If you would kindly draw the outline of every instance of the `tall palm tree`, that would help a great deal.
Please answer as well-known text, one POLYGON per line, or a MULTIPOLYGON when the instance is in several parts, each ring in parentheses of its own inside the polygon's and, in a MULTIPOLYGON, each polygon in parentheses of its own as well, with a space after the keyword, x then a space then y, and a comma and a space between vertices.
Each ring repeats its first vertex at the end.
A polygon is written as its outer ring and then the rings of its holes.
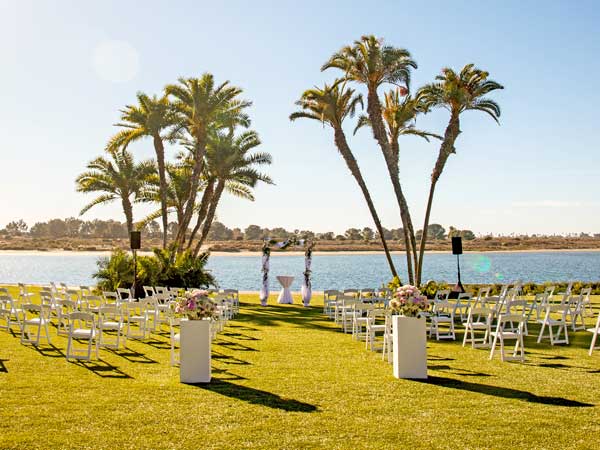
POLYGON ((197 255, 206 239, 215 216, 216 209, 224 191, 239 197, 254 201, 252 190, 259 182, 273 184, 272 178, 258 170, 258 166, 270 165, 273 160, 269 153, 261 152, 251 153, 261 142, 256 131, 248 131, 236 136, 231 133, 221 133, 211 138, 208 146, 207 161, 209 180, 216 180, 216 184, 203 222, 201 234, 193 253, 197 255))
POLYGON ((363 106, 362 95, 356 95, 353 89, 344 87, 340 83, 336 83, 332 86, 325 84, 322 89, 316 88, 305 91, 296 103, 302 109, 289 115, 292 121, 301 118, 316 120, 332 127, 334 134, 334 140, 337 148, 362 192, 379 234, 392 275, 396 278, 397 274, 385 239, 382 225, 367 187, 357 162, 349 146, 344 132, 342 128, 343 121, 348 117, 353 117, 358 106, 363 106))
POLYGON ((85 193, 102 192, 98 197, 88 204, 80 211, 80 215, 84 214, 94 206, 120 200, 126 220, 128 232, 133 230, 132 196, 134 201, 141 197, 146 186, 148 177, 156 173, 155 163, 150 160, 135 163, 132 154, 125 149, 109 151, 112 161, 103 157, 96 158, 87 165, 87 171, 79 175, 76 180, 76 191, 85 193))
POLYGON ((468 64, 458 73, 449 68, 442 69, 441 75, 436 76, 436 82, 424 86, 417 91, 417 98, 424 103, 425 108, 444 108, 450 113, 450 117, 433 171, 432 170, 430 188, 419 251, 419 266, 417 272, 417 280, 420 281, 422 269, 422 264, 427 238, 427 231, 435 189, 449 156, 455 152, 455 142, 461 132, 460 127, 460 116, 463 112, 471 110, 480 111, 487 114, 499 124, 498 119, 501 113, 499 105, 494 101, 484 96, 491 92, 503 88, 498 82, 489 79, 489 73, 476 68, 472 64, 468 64))
POLYGON ((196 197, 202 176, 209 134, 224 128, 233 128, 237 125, 249 127, 250 121, 244 110, 251 105, 251 102, 240 100, 241 89, 230 85, 228 81, 216 86, 213 75, 206 73, 199 78, 180 78, 177 84, 165 86, 165 93, 174 99, 172 103, 181 121, 181 128, 186 131, 193 143, 193 150, 192 154, 194 163, 190 181, 189 195, 176 239, 176 244, 180 247, 185 239, 185 234, 193 215, 196 202, 196 197))
POLYGON ((166 177, 164 140, 173 138, 171 133, 178 117, 173 110, 167 97, 148 96, 140 91, 137 95, 138 105, 126 105, 121 112, 121 122, 115 125, 124 128, 111 138, 107 146, 110 150, 125 148, 131 143, 146 137, 152 138, 156 155, 160 185, 160 199, 163 230, 163 248, 167 247, 167 229, 168 225, 167 210, 167 182, 166 177))
POLYGON ((413 283, 413 260, 416 269, 417 264, 416 257, 417 250, 412 221, 406 200, 399 181, 398 159, 394 157, 391 143, 388 139, 382 113, 382 108, 377 89, 383 84, 388 83, 401 86, 406 92, 410 81, 411 70, 417 67, 408 50, 382 44, 383 40, 371 35, 366 35, 349 46, 344 47, 332 56, 322 67, 322 71, 333 68, 341 70, 345 73, 341 82, 351 81, 367 86, 367 111, 373 135, 380 147, 384 157, 397 200, 404 229, 408 276, 409 282, 413 283))

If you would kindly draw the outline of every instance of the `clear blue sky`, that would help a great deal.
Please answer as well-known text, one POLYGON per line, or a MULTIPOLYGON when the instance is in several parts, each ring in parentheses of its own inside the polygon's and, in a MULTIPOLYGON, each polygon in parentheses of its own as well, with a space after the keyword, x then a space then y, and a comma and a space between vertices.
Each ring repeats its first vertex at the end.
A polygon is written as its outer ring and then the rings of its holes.
MULTIPOLYGON (((181 76, 197 76, 207 71, 244 89, 245 97, 255 102, 250 113, 264 144, 262 150, 272 152, 275 162, 269 170, 278 185, 258 188, 256 203, 227 198, 218 209, 218 219, 231 227, 251 224, 340 232, 351 226, 373 226, 356 185, 334 147, 331 130, 312 122, 289 123, 288 118, 301 91, 337 76, 318 69, 331 53, 367 33, 384 37, 388 44, 409 48, 420 67, 413 75, 413 88, 430 81, 444 65, 459 68, 472 61, 507 87, 494 97, 502 106, 501 127, 482 114, 465 113, 457 149, 439 183, 431 221, 481 232, 600 232, 600 156, 598 134, 600 43, 598 2, 489 2, 428 2, 426 6, 416 6, 417 2, 296 2, 104 1, 100 2, 1 0, 0 5, 0 58, 1 190, 0 227, 13 219, 24 218, 29 224, 54 217, 75 216, 89 198, 74 191, 74 179, 88 161, 100 154, 118 119, 118 108, 134 101, 137 90, 158 94, 163 86, 181 76), (122 42, 111 56, 112 40, 122 42)), ((403 180, 415 222, 421 223, 431 170, 438 146, 407 137, 401 143, 403 180)), ((350 139, 387 228, 400 227, 399 216, 379 150, 366 130, 350 139)), ((447 117, 442 110, 419 120, 420 127, 442 134, 447 117)), ((84 218, 123 218, 118 204, 91 210, 84 218)), ((150 140, 132 148, 139 157, 153 156, 150 140)), ((146 210, 136 209, 138 219, 146 210)))

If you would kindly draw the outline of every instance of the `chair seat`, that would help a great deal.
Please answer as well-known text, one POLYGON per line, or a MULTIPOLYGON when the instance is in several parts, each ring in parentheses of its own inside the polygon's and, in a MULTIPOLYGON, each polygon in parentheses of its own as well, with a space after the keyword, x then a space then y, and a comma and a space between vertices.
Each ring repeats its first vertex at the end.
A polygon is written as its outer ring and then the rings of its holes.
POLYGON ((43 325, 48 322, 44 319, 39 317, 37 318, 26 319, 24 322, 25 325, 39 325, 39 324, 43 325))
POLYGON ((146 316, 131 316, 127 319, 130 321, 144 321, 146 320, 146 316))
POLYGON ((491 335, 495 337, 496 336, 497 336, 504 339, 516 339, 519 337, 519 333, 507 331, 503 331, 505 332, 492 332, 491 335))
POLYGON ((75 338, 89 338, 94 336, 94 333, 92 329, 77 328, 79 329, 74 329, 71 334, 75 338))
POLYGON ((467 325, 474 329, 487 329, 488 327, 487 323, 483 322, 473 322, 470 324, 466 323, 468 322, 463 322, 463 326, 467 327, 467 325))
POLYGON ((176 342, 180 342, 180 334, 178 333, 173 336, 173 340, 176 342))
POLYGON ((369 328, 370 330, 375 331, 385 331, 386 329, 386 325, 384 324, 380 324, 382 325, 371 325, 369 328))
POLYGON ((600 328, 589 328, 585 330, 589 332, 591 333, 595 333, 598 332, 600 335, 600 328))
POLYGON ((431 321, 436 322, 448 323, 453 321, 451 317, 443 316, 433 316, 432 318, 431 316, 431 321))
POLYGON ((101 327, 103 329, 118 329, 122 327, 123 325, 122 323, 111 321, 105 321, 107 322, 102 322, 101 327))

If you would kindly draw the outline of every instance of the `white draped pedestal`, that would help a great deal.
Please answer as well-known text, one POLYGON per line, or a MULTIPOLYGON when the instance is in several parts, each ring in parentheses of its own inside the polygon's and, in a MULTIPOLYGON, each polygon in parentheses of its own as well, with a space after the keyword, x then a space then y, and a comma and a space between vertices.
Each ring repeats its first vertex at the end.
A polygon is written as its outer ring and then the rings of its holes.
POLYGON ((406 317, 394 315, 392 316, 393 342, 393 373, 396 378, 421 379, 427 379, 427 349, 426 327, 425 318, 406 317))
POLYGON ((294 280, 294 276, 277 276, 276 278, 282 286, 282 289, 279 295, 278 300, 278 304, 293 304, 292 294, 290 288, 294 280))

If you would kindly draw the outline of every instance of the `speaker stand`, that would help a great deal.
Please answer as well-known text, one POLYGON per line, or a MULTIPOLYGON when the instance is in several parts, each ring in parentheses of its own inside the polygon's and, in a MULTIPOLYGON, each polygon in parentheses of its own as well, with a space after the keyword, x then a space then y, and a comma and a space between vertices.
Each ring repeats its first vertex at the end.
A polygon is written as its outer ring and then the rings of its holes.
POLYGON ((464 293, 466 292, 461 282, 460 263, 460 255, 457 254, 457 264, 458 282, 453 288, 449 296, 449 298, 455 299, 458 298, 459 294, 464 293))

